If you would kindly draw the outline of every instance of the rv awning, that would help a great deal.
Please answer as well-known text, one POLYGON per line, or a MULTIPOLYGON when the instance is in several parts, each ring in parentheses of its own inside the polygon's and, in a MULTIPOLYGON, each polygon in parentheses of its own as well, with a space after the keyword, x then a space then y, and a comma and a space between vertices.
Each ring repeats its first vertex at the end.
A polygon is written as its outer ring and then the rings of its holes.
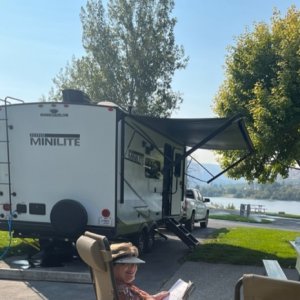
POLYGON ((249 150, 250 152, 253 150, 253 146, 245 127, 243 118, 239 115, 231 118, 215 118, 193 119, 158 118, 133 115, 129 116, 148 127, 170 138, 179 144, 190 147, 194 150, 198 149, 221 150, 249 150))

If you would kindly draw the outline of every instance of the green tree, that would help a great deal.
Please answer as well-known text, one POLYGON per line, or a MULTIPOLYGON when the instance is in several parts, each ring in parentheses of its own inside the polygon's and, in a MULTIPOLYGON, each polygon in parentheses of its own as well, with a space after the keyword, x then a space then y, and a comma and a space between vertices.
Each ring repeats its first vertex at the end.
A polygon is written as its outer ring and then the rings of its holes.
MULTIPOLYGON (((263 23, 256 23, 252 32, 248 30, 236 39, 236 45, 231 47, 226 60, 226 77, 215 98, 214 105, 214 110, 218 115, 223 117, 241 113, 246 116, 246 123, 256 151, 252 156, 245 160, 227 174, 235 178, 244 177, 250 181, 257 179, 261 183, 274 181, 279 174, 284 178, 288 177, 289 166, 293 166, 300 161, 300 34, 300 13, 293 5, 283 18, 279 11, 275 10, 270 25, 263 23)), ((233 151, 226 153, 222 153, 221 165, 227 166, 245 153, 239 151, 233 151)))
POLYGON ((83 28, 83 45, 87 55, 80 58, 73 57, 72 61, 53 79, 54 85, 49 94, 50 99, 61 100, 61 90, 65 88, 74 88, 81 89, 96 101, 112 101, 125 108, 133 107, 136 113, 158 116, 169 116, 173 110, 178 108, 182 100, 180 93, 173 91, 171 86, 172 78, 176 70, 185 68, 188 60, 184 55, 183 47, 176 45, 174 34, 175 18, 171 16, 174 6, 174 0, 109 0, 107 6, 107 10, 105 10, 101 0, 88 0, 86 6, 81 11, 81 20, 83 28))

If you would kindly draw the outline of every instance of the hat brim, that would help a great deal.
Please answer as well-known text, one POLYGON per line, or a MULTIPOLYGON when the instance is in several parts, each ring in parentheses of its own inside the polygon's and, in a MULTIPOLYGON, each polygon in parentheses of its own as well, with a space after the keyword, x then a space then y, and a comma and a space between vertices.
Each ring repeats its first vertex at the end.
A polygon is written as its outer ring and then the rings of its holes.
POLYGON ((137 257, 133 256, 128 256, 130 257, 122 257, 118 259, 115 260, 114 263, 123 264, 141 264, 146 262, 142 260, 137 257))

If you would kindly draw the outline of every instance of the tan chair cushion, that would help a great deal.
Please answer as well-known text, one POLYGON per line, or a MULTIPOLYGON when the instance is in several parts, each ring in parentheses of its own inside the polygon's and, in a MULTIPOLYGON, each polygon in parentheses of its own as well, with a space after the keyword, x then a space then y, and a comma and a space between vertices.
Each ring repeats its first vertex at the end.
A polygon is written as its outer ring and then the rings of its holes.
POLYGON ((79 255, 82 259, 91 269, 92 279, 95 290, 97 300, 116 300, 117 296, 116 287, 113 275, 112 266, 112 258, 109 245, 106 237, 98 235, 88 232, 86 232, 85 235, 80 236, 76 243, 76 247, 79 255))
POLYGON ((264 276, 252 274, 245 274, 243 277, 243 288, 244 300, 293 300, 300 299, 300 282, 289 280, 284 280, 274 279, 264 276))

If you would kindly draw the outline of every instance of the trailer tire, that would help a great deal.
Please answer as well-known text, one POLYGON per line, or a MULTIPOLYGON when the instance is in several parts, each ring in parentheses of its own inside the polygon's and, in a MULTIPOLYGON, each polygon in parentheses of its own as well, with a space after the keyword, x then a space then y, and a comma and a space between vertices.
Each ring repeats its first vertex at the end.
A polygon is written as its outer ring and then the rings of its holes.
POLYGON ((155 243, 155 228, 153 228, 155 227, 151 228, 149 232, 148 231, 147 236, 146 243, 145 252, 147 252, 147 253, 152 251, 154 247, 155 243))
POLYGON ((62 235, 70 237, 76 237, 83 233, 86 227, 88 218, 87 213, 83 205, 77 201, 69 199, 65 199, 56 203, 53 207, 50 216, 50 220, 52 225, 56 232, 62 235))
POLYGON ((144 229, 141 231, 134 237, 133 244, 138 248, 139 254, 142 254, 146 252, 147 240, 147 234, 146 229, 144 229))

